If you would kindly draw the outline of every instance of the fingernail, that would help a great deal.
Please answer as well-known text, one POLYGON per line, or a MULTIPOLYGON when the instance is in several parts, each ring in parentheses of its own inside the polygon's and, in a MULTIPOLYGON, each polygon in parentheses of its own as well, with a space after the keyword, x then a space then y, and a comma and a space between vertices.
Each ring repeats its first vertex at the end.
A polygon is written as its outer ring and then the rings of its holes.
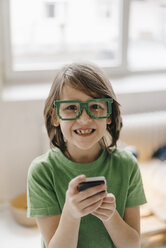
POLYGON ((82 174, 82 175, 79 176, 80 179, 85 178, 86 178, 86 176, 82 174))

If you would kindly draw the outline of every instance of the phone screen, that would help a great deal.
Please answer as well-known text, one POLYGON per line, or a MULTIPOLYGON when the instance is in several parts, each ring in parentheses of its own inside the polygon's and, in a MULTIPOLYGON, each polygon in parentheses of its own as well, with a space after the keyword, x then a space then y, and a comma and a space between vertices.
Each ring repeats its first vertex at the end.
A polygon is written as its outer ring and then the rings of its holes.
POLYGON ((78 186, 78 191, 82 191, 87 189, 101 184, 105 184, 106 182, 105 177, 101 176, 103 177, 94 177, 86 178, 86 179, 85 181, 80 183, 78 186))

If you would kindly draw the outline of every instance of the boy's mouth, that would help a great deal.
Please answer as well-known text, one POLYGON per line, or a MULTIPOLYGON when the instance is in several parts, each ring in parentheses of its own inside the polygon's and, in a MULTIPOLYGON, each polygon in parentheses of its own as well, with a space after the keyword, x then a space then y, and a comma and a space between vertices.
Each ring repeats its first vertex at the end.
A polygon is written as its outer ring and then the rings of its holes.
POLYGON ((96 129, 78 129, 74 130, 75 133, 79 135, 88 135, 92 134, 95 130, 96 129))

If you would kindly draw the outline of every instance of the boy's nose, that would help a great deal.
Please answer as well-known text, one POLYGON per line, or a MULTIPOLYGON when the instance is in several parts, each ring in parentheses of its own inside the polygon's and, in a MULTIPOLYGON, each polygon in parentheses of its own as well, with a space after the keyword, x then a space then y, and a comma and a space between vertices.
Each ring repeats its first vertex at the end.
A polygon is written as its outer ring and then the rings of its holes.
POLYGON ((81 114, 78 119, 82 121, 86 121, 91 119, 91 118, 88 114, 86 109, 84 108, 83 107, 81 114))

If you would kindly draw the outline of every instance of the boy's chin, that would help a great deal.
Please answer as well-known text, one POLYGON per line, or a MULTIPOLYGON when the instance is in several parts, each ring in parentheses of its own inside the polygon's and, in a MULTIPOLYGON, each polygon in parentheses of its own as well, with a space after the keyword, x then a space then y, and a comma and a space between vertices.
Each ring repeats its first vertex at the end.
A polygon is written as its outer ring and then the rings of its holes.
POLYGON ((81 151, 88 152, 89 153, 91 151, 95 151, 93 150, 97 151, 95 150, 100 150, 100 148, 101 148, 99 144, 91 144, 91 146, 88 142, 87 144, 85 143, 86 144, 80 143, 82 144, 75 144, 76 151, 77 149, 81 151))

